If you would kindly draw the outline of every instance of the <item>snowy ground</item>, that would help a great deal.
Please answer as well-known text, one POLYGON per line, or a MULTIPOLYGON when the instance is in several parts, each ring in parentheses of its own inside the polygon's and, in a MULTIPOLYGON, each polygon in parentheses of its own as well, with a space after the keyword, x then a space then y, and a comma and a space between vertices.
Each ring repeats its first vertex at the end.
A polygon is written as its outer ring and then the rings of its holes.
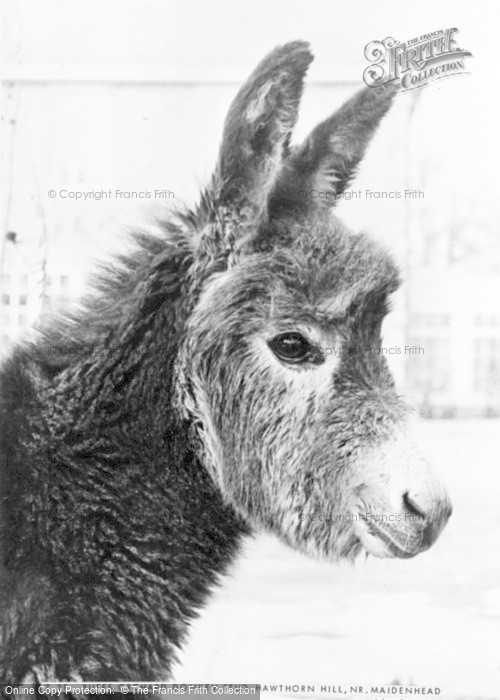
MULTIPOLYGON (((314 685, 314 692, 275 691, 262 697, 340 698, 339 693, 321 691, 321 685, 340 686, 346 700, 353 685, 367 689, 396 682, 441 688, 440 700, 500 700, 500 421, 436 421, 423 424, 423 436, 440 465, 453 499, 454 513, 438 543, 428 552, 408 561, 362 559, 354 566, 316 562, 289 550, 275 540, 262 536, 248 543, 246 554, 192 628, 191 638, 175 674, 176 682, 223 682, 295 685, 314 685)), ((367 700, 388 696, 365 694, 367 700)))

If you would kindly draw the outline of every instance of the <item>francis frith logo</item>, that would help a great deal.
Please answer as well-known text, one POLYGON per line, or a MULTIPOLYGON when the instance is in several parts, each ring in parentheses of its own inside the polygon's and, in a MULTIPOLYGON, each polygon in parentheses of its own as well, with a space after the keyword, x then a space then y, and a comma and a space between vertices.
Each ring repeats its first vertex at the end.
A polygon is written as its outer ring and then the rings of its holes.
POLYGON ((405 90, 409 90, 424 86, 437 79, 466 73, 465 58, 473 56, 470 52, 458 47, 454 37, 458 31, 455 27, 422 35, 403 43, 389 36, 381 41, 373 41, 366 45, 364 53, 370 64, 363 73, 364 82, 370 87, 378 87, 394 80, 405 90))

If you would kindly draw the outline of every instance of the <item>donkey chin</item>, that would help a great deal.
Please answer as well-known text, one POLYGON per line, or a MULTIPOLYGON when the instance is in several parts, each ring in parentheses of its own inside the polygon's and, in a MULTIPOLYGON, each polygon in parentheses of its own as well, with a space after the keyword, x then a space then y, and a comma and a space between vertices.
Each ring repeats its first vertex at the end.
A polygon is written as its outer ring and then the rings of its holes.
POLYGON ((430 548, 438 538, 452 513, 452 506, 446 489, 428 458, 412 443, 407 438, 394 440, 367 457, 363 469, 364 474, 371 474, 366 482, 356 488, 353 501, 352 516, 355 535, 365 552, 379 558, 410 558, 430 548))

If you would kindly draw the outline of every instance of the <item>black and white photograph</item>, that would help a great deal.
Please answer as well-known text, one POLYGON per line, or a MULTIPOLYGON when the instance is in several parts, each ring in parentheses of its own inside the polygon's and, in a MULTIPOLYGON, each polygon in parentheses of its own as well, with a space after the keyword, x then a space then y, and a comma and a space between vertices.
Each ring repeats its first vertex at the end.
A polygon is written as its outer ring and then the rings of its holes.
POLYGON ((289 700, 500 699, 500 97, 497 74, 500 9, 497 2, 363 0, 3 0, 1 9, 0 454, 0 696, 6 698, 163 697, 289 700))

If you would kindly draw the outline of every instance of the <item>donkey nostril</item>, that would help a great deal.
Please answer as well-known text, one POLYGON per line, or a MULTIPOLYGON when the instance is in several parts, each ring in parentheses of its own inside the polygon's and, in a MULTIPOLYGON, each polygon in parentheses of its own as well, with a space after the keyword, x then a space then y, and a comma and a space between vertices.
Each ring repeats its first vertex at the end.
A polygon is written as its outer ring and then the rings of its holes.
POLYGON ((416 515, 422 518, 426 518, 426 512, 423 507, 418 504, 410 495, 409 492, 403 493, 403 501, 406 508, 411 514, 416 515))

